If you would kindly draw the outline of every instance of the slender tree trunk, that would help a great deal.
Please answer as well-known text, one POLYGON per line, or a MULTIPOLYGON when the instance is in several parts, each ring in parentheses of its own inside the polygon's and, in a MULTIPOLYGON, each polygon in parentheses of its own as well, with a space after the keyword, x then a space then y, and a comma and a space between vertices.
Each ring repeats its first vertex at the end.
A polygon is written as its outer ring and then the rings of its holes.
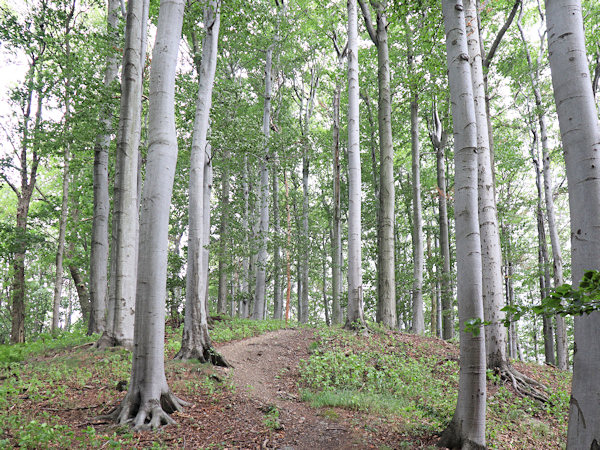
POLYGON ((348 310, 346 324, 347 328, 361 328, 365 327, 364 318, 363 291, 361 261, 361 173, 359 127, 359 93, 358 70, 358 56, 357 5, 356 0, 348 0, 348 7, 348 141, 348 168, 349 200, 348 223, 348 310))
POLYGON ((343 320, 342 308, 340 303, 341 281, 341 217, 340 194, 340 144, 339 140, 340 126, 340 107, 341 83, 338 83, 335 88, 333 100, 333 121, 332 125, 333 155, 333 203, 332 236, 331 248, 332 256, 332 320, 333 324, 341 324, 343 320))
POLYGON ((249 216, 249 194, 248 171, 248 159, 246 154, 244 156, 242 179, 242 183, 244 203, 244 209, 242 221, 242 225, 245 238, 244 251, 242 262, 242 286, 240 312, 240 316, 246 319, 249 315, 250 287, 250 257, 251 251, 249 243, 250 243, 249 216))
MULTIPOLYGON (((25 272, 25 261, 27 250, 27 245, 25 237, 27 232, 28 216, 32 196, 37 180, 37 170, 39 165, 40 157, 34 141, 32 152, 31 168, 28 167, 29 135, 29 123, 34 90, 33 85, 33 78, 35 74, 35 65, 31 65, 28 74, 29 92, 23 122, 23 138, 20 157, 20 191, 9 180, 5 179, 17 196, 17 203, 16 226, 21 238, 18 242, 13 261, 13 279, 11 287, 11 336, 10 340, 12 344, 25 342, 25 301, 26 295, 25 272)), ((41 128, 43 98, 40 88, 36 92, 37 98, 37 107, 33 135, 41 128)))
POLYGON ((395 186, 394 188, 393 158, 394 154, 392 137, 391 116, 390 68, 388 42, 387 1, 371 2, 376 12, 376 31, 372 29, 371 16, 365 1, 360 0, 361 7, 370 36, 377 48, 378 62, 378 85, 379 89, 378 108, 379 142, 380 153, 377 227, 378 225, 378 259, 377 263, 378 295, 377 321, 391 328, 396 328, 394 242, 395 186))
POLYGON ((458 296, 460 336, 460 367, 458 400, 455 414, 451 422, 442 435, 438 445, 451 448, 474 449, 485 449, 486 372, 485 341, 480 326, 478 335, 463 330, 468 319, 483 319, 481 267, 481 255, 477 201, 477 129, 470 70, 463 8, 461 0, 442 0, 443 7, 449 75, 455 142, 455 208, 458 296))
POLYGON ((219 259, 218 274, 219 278, 217 312, 219 314, 226 314, 227 310, 227 283, 226 262, 229 258, 227 252, 228 227, 229 217, 229 193, 230 189, 229 174, 230 154, 229 150, 224 150, 224 165, 221 183, 221 218, 219 229, 219 259))
MULTIPOLYGON (((201 61, 197 71, 199 77, 191 156, 189 199, 188 262, 186 285, 186 304, 181 348, 176 356, 177 359, 194 359, 215 364, 223 364, 222 358, 213 350, 208 330, 208 307, 207 303, 208 283, 208 247, 210 232, 210 189, 212 185, 212 173, 210 145, 207 141, 212 94, 216 67, 219 30, 220 26, 220 1, 212 0, 204 7, 204 21, 206 33, 203 40, 201 61)), ((198 54, 198 45, 194 44, 195 53, 198 54)))
POLYGON ((273 318, 280 321, 283 317, 283 300, 281 291, 280 270, 280 255, 281 251, 280 246, 280 240, 281 231, 279 211, 279 182, 277 170, 274 166, 273 175, 273 220, 274 234, 275 238, 273 244, 274 244, 273 255, 273 284, 274 282, 273 299, 274 305, 273 318))
MULTIPOLYGON (((70 144, 66 143, 64 154, 62 190, 62 196, 61 211, 59 221, 59 231, 56 260, 56 268, 54 294, 53 302, 52 331, 59 330, 60 310, 60 305, 62 297, 62 291, 64 280, 64 268, 63 264, 64 260, 66 228, 68 216, 69 186, 69 176, 70 144)), ((67 117, 65 120, 65 128, 69 122, 67 117)))
POLYGON ((287 178, 285 170, 284 175, 285 192, 286 200, 287 222, 287 237, 286 256, 287 278, 286 302, 285 311, 285 317, 286 323, 288 322, 290 313, 291 282, 290 254, 291 240, 291 219, 290 215, 289 192, 287 178))
POLYGON ((452 293, 450 282, 451 277, 450 270, 450 253, 448 224, 447 201, 445 169, 445 158, 444 151, 446 146, 447 136, 444 130, 435 105, 434 103, 432 117, 432 128, 430 135, 433 145, 436 151, 436 167, 438 198, 438 208, 439 212, 438 216, 440 240, 440 250, 442 262, 442 268, 440 276, 442 320, 442 337, 446 340, 452 339, 454 335, 454 311, 452 293))
MULTIPOLYGON (((553 183, 550 168, 550 155, 547 132, 546 117, 544 112, 539 84, 539 75, 538 70, 534 68, 524 32, 521 24, 522 8, 517 23, 519 28, 524 47, 529 68, 529 73, 535 100, 542 150, 544 193, 547 218, 553 257, 553 275, 555 288, 564 284, 562 257, 556 222, 553 194, 553 183)), ((559 370, 568 370, 565 322, 564 317, 556 314, 556 347, 559 370)), ((541 46, 536 67, 540 67, 544 53, 541 46)))
POLYGON ((258 240, 259 246, 256 268, 256 286, 254 300, 254 307, 252 315, 252 319, 263 319, 265 311, 266 273, 267 255, 267 249, 269 218, 269 170, 268 165, 270 157, 269 146, 271 109, 272 85, 272 66, 273 44, 268 47, 266 54, 265 69, 265 91, 263 113, 262 131, 264 138, 264 155, 260 163, 260 208, 258 240))
POLYGON ((109 314, 108 327, 98 343, 99 347, 117 345, 131 349, 133 344, 137 265, 138 219, 138 166, 141 116, 142 79, 145 57, 146 25, 149 5, 147 0, 133 2, 128 7, 126 29, 125 50, 123 55, 120 116, 117 137, 117 153, 115 170, 112 257, 111 267, 110 294, 109 305, 114 309, 109 314))
POLYGON ((488 368, 503 368, 507 365, 506 348, 506 329, 502 322, 505 315, 501 310, 504 305, 501 250, 496 208, 494 181, 489 140, 490 133, 487 118, 482 63, 481 46, 479 40, 478 15, 475 0, 465 0, 465 18, 467 25, 469 58, 471 63, 471 73, 473 88, 475 112, 477 121, 478 187, 479 221, 481 245, 484 318, 490 324, 485 327, 486 341, 487 364, 488 368))
MULTIPOLYGON (((183 404, 171 392, 167 383, 164 369, 165 295, 166 289, 169 213, 177 155, 177 141, 174 112, 175 73, 184 8, 184 0, 162 0, 160 7, 150 84, 149 125, 149 147, 145 182, 142 197, 141 211, 138 283, 136 299, 135 342, 130 386, 126 396, 114 414, 119 422, 123 424, 131 420, 135 429, 139 430, 158 427, 163 424, 175 422, 168 414, 181 409, 183 404)), ((138 1, 130 0, 128 4, 128 21, 140 10, 138 1)))
MULTIPOLYGON (((106 104, 101 111, 99 118, 99 125, 102 131, 97 135, 94 151, 93 191, 94 197, 90 263, 90 300, 92 307, 88 327, 88 334, 103 333, 106 327, 106 308, 108 279, 107 270, 108 266, 109 248, 108 232, 109 228, 109 211, 110 207, 108 173, 109 151, 112 129, 112 111, 111 106, 106 104)), ((109 0, 107 8, 107 34, 110 39, 116 42, 119 38, 118 27, 119 0, 109 0)), ((106 67, 104 74, 104 88, 108 94, 118 75, 119 59, 116 52, 112 52, 107 56, 106 67)))

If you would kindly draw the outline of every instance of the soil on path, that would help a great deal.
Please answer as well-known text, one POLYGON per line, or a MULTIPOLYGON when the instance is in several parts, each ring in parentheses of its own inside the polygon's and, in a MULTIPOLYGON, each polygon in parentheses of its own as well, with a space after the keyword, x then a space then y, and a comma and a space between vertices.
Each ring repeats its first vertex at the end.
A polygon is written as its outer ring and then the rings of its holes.
POLYGON ((347 449, 368 447, 362 440, 358 433, 352 432, 352 426, 342 421, 333 422, 319 414, 317 410, 300 401, 297 385, 299 361, 309 357, 309 344, 314 341, 313 330, 303 329, 285 329, 264 334, 259 336, 221 346, 217 349, 234 367, 230 369, 220 369, 225 372, 232 371, 232 378, 238 393, 250 401, 256 403, 258 408, 264 412, 273 411, 276 407, 282 429, 271 437, 270 447, 290 449, 347 449))

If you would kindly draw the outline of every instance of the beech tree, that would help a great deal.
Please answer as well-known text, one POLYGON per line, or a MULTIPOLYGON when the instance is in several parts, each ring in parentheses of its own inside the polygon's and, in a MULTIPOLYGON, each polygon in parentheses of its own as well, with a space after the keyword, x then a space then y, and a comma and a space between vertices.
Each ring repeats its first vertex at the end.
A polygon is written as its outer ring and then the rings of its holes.
MULTIPOLYGON (((101 131, 97 136, 94 151, 94 172, 93 179, 94 199, 90 262, 90 292, 91 312, 88 325, 88 333, 103 333, 106 325, 106 309, 108 281, 109 234, 109 211, 110 207, 108 169, 112 124, 112 112, 110 104, 105 104, 100 114, 99 120, 101 131)), ((113 41, 118 39, 118 17, 120 5, 118 0, 109 0, 107 4, 107 38, 113 41)), ((104 77, 104 88, 109 92, 118 75, 119 61, 116 52, 110 51, 107 56, 104 77)))
MULTIPOLYGON (((205 35, 203 39, 201 61, 198 68, 198 91, 192 141, 189 196, 189 217, 188 260, 186 283, 186 301, 182 347, 175 358, 182 359, 197 359, 203 362, 209 361, 216 364, 227 365, 213 349, 208 331, 208 311, 207 307, 208 279, 208 238, 210 234, 210 189, 212 182, 210 146, 207 139, 213 87, 216 67, 220 21, 220 0, 211 0, 204 8, 205 35)), ((198 45, 194 45, 196 52, 198 45)))
MULTIPOLYGON (((580 0, 546 0, 546 6, 549 56, 553 87, 567 172, 571 225, 572 269, 573 286, 576 290, 585 270, 600 269, 600 163, 598 155, 600 148, 600 129, 586 52, 580 0)), ((596 312, 575 318, 575 351, 573 361, 573 379, 569 419, 567 446, 573 449, 590 449, 598 447, 600 440, 600 411, 598 375, 600 371, 600 312, 596 312)))
POLYGON ((133 2, 134 10, 128 4, 121 81, 121 100, 117 144, 114 189, 114 205, 112 235, 111 274, 106 328, 98 343, 99 347, 118 345, 131 349, 133 346, 138 232, 138 150, 140 141, 141 121, 142 80, 146 48, 146 34, 149 4, 149 0, 133 2))
POLYGON ((363 291, 361 262, 361 173, 359 127, 359 100, 358 65, 357 0, 348 0, 348 173, 349 195, 348 228, 348 309, 346 323, 347 328, 365 327, 364 318, 363 291))
POLYGON ((455 211, 456 233, 457 289, 460 333, 459 390, 456 410, 452 420, 440 438, 439 445, 450 448, 485 449, 486 374, 485 345, 482 327, 478 326, 478 333, 465 332, 466 321, 474 319, 483 320, 481 246, 479 232, 477 197, 477 125, 465 26, 465 15, 462 0, 442 0, 446 38, 448 73, 451 98, 455 148, 455 211))
POLYGON ((392 138, 391 109, 390 67, 388 40, 387 1, 370 1, 376 13, 376 29, 373 27, 370 10, 365 0, 359 0, 361 8, 369 36, 377 48, 378 62, 378 85, 379 89, 378 112, 380 157, 378 232, 378 271, 377 276, 378 288, 377 311, 377 320, 390 328, 396 328, 396 314, 394 236, 395 193, 393 172, 394 152, 392 138))
MULTIPOLYGON (((175 422, 168 414, 181 409, 185 404, 172 393, 167 384, 164 368, 165 294, 166 290, 168 234, 170 204, 177 157, 177 138, 175 126, 174 105, 175 73, 184 12, 184 0, 161 0, 156 37, 153 53, 149 92, 149 145, 145 184, 142 193, 140 223, 140 241, 137 280, 134 344, 132 371, 128 392, 119 407, 112 413, 112 417, 122 423, 132 422, 135 429, 141 430, 175 422)), ((128 24, 142 17, 142 0, 130 0, 128 4, 128 24)), ((139 109, 140 103, 131 103, 139 109)))

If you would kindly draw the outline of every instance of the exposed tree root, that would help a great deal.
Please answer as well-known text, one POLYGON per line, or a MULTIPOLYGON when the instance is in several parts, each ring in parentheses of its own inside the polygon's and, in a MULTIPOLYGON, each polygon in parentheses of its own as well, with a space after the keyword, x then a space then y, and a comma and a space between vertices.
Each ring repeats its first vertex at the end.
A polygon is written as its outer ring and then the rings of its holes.
POLYGON ((97 417, 97 420, 108 420, 123 425, 129 424, 137 431, 144 431, 159 428, 160 426, 173 424, 177 423, 168 415, 181 410, 190 404, 175 396, 172 392, 163 393, 159 399, 153 399, 145 401, 143 405, 140 402, 140 394, 138 390, 132 395, 130 390, 119 406, 107 414, 97 417))
POLYGON ((443 448, 447 448, 453 450, 485 450, 486 447, 471 441, 463 436, 460 427, 457 423, 457 421, 454 417, 447 427, 442 433, 440 439, 437 444, 438 447, 443 448))
POLYGON ((548 391, 548 388, 542 384, 528 377, 517 370, 511 364, 502 364, 501 366, 494 369, 495 373, 504 381, 510 382, 516 392, 522 396, 528 396, 542 403, 551 403, 548 397, 544 391, 548 391))
POLYGON ((206 346, 199 348, 188 348, 182 347, 173 359, 180 360, 197 360, 203 363, 209 363, 216 366, 225 367, 232 367, 232 365, 219 353, 211 346, 206 346))
POLYGON ((102 335, 94 345, 94 349, 95 348, 102 350, 109 348, 114 347, 117 345, 116 340, 115 338, 110 336, 105 332, 102 335))

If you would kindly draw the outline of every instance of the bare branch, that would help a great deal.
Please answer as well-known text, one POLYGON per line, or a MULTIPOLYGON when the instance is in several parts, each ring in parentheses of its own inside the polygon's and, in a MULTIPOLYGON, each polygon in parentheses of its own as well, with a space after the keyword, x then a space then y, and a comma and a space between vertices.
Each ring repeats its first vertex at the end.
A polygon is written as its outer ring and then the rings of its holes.
POLYGON ((510 26, 521 4, 522 0, 516 0, 510 13, 506 21, 502 27, 499 31, 486 57, 483 62, 483 68, 488 69, 491 62, 504 35, 510 26))
POLYGON ((376 46, 378 46, 378 41, 376 33, 372 22, 370 9, 368 5, 365 0, 358 0, 361 8, 367 30, 371 39, 376 46))

